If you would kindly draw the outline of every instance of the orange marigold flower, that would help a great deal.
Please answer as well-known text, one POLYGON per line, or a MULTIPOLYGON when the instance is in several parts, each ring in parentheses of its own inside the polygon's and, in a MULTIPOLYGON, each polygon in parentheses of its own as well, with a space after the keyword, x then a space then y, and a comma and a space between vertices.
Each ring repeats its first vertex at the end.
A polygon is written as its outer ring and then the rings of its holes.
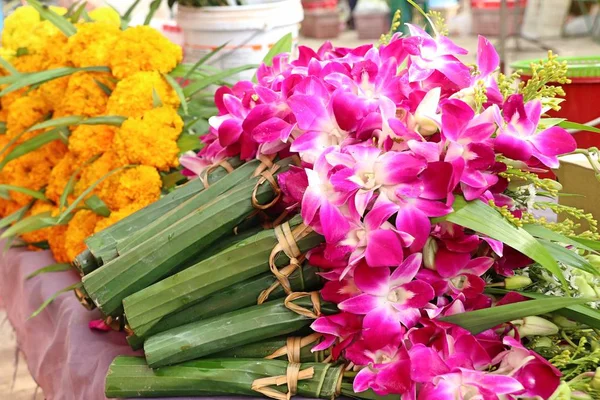
POLYGON ((22 133, 32 126, 48 118, 52 106, 40 96, 31 94, 14 100, 8 109, 6 125, 6 136, 11 139, 22 133))
POLYGON ((142 116, 144 112, 154 108, 153 91, 157 93, 163 104, 175 108, 179 107, 180 101, 175 92, 172 88, 158 72, 139 72, 128 77, 118 82, 108 101, 107 110, 107 115, 119 115, 127 117, 137 117, 142 116))
POLYGON ((133 204, 143 207, 155 201, 159 198, 161 192, 162 182, 159 174, 156 168, 142 165, 137 167, 129 168, 110 177, 103 186, 99 196, 108 206, 112 210, 119 210, 133 204))
POLYGON ((109 96, 96 82, 100 82, 110 88, 114 87, 110 74, 99 72, 87 72, 81 71, 70 76, 67 88, 65 95, 55 109, 54 118, 75 115, 91 117, 103 115, 106 110, 107 101, 109 96))
POLYGON ((34 93, 38 94, 41 97, 48 103, 52 105, 57 102, 57 99, 63 99, 67 90, 68 85, 69 81, 69 77, 65 76, 60 78, 54 79, 41 85, 34 93))
POLYGON ((121 31, 118 26, 107 22, 91 22, 78 24, 77 33, 69 37, 67 49, 66 53, 70 54, 70 59, 76 67, 103 66, 108 66, 114 48, 121 35, 121 31))
POLYGON ((97 223, 94 234, 102 230, 105 229, 123 219, 144 207, 144 206, 138 203, 134 203, 127 206, 117 211, 113 211, 108 218, 102 220, 97 223))
POLYGON ((80 253, 85 250, 84 240, 92 234, 93 234, 97 223, 104 218, 88 210, 79 210, 73 217, 68 224, 68 227, 66 231, 64 243, 66 251, 67 260, 72 260, 80 253))
POLYGON ((8 200, 6 199, 0 198, 0 216, 4 217, 14 213, 15 212, 19 210, 22 206, 12 200, 8 200))
MULTIPOLYGON (((99 158, 92 163, 83 167, 79 181, 75 184, 74 195, 78 196, 98 180, 112 170, 120 166, 119 161, 114 152, 110 151, 105 153, 99 158)), ((91 193, 98 194, 104 185, 108 182, 105 180, 97 185, 95 190, 91 193)))
MULTIPOLYGON (((1 97, 0 98, 0 104, 2 108, 2 112, 3 116, 2 120, 6 122, 9 107, 18 99, 22 97, 26 92, 28 88, 22 88, 1 97)), ((8 85, 2 85, 1 88, 4 88, 8 85)))
POLYGON ((107 152, 111 148, 116 127, 105 125, 78 125, 69 137, 69 150, 78 158, 82 161, 88 160, 94 156, 107 152))
MULTIPOLYGON (((36 243, 43 242, 48 240, 51 233, 51 227, 49 227, 26 233, 22 234, 21 236, 24 241, 28 243, 36 243)), ((56 206, 50 203, 37 200, 33 205, 29 211, 28 215, 37 215, 46 212, 50 212, 51 216, 57 210, 56 206)), ((33 247, 32 250, 37 248, 33 247)))
POLYGON ((47 198, 56 203, 58 203, 63 192, 71 176, 81 164, 81 160, 76 157, 73 153, 69 152, 54 166, 51 172, 45 194, 47 198))
POLYGON ((183 121, 174 109, 169 107, 160 107, 145 112, 142 117, 129 119, 125 121, 115 136, 114 147, 121 160, 127 164, 141 164, 155 167, 160 170, 167 170, 178 165, 178 159, 179 149, 176 142, 183 128, 183 121))
POLYGON ((131 27, 122 32, 120 39, 116 44, 109 61, 109 65, 114 76, 120 79, 130 76, 141 71, 156 71, 164 73, 168 73, 180 63, 182 59, 182 48, 173 43, 155 29, 148 26, 137 26, 131 27))
POLYGON ((66 233, 69 225, 59 225, 50 228, 50 233, 48 237, 48 243, 51 250, 55 259, 59 263, 67 263, 73 261, 68 257, 67 253, 65 243, 66 245, 66 233))

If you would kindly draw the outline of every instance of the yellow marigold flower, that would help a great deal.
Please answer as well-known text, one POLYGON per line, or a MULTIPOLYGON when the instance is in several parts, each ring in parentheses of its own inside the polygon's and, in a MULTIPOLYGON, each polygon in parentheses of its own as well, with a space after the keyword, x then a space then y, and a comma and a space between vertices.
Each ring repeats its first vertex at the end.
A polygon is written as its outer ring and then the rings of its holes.
POLYGON ((167 170, 178 165, 178 159, 179 149, 176 142, 182 130, 183 122, 181 118, 173 108, 167 107, 159 107, 145 112, 143 116, 138 118, 131 118, 124 122, 114 138, 114 148, 121 160, 126 164, 139 164, 152 166, 160 170, 167 170))
POLYGON ((109 23, 119 28, 121 24, 121 18, 118 12, 111 7, 98 7, 88 13, 89 17, 94 21, 99 22, 109 23))
POLYGON ((54 79, 41 85, 34 93, 38 95, 43 98, 46 102, 50 104, 54 104, 58 99, 62 99, 65 97, 69 81, 69 77, 65 76, 60 78, 54 79))
POLYGON ((137 26, 126 29, 122 34, 120 39, 117 43, 111 56, 109 65, 115 77, 122 79, 140 71, 156 71, 164 73, 168 73, 180 63, 182 59, 182 48, 178 46, 170 41, 158 31, 148 26, 137 26))
MULTIPOLYGON (((121 164, 113 151, 110 151, 105 153, 99 158, 92 163, 83 167, 80 179, 76 184, 74 192, 75 196, 78 196, 95 182, 112 170, 123 165, 121 164)), ((93 193, 98 194, 107 183, 107 180, 103 180, 95 189, 93 193)))
POLYGON ((96 225, 103 217, 100 216, 89 210, 79 210, 73 217, 68 224, 64 241, 67 259, 72 260, 80 253, 85 250, 84 240, 92 234, 93 234, 96 225))
POLYGON ((51 232, 48 238, 48 243, 51 250, 55 259, 59 263, 67 263, 73 261, 68 257, 65 245, 66 233, 69 225, 60 225, 49 228, 51 232))
POLYGON ((75 115, 80 115, 90 117, 102 115, 104 114, 109 96, 103 90, 96 81, 100 82, 112 89, 113 84, 108 73, 96 72, 85 72, 81 71, 70 76, 67 88, 65 95, 55 109, 54 118, 75 115))
POLYGON ((113 24, 106 22, 91 22, 79 24, 77 28, 77 33, 71 36, 68 40, 67 52, 73 64, 77 67, 100 66, 107 66, 111 57, 116 43, 120 39, 121 32, 119 28, 113 24))
POLYGON ((119 115, 127 117, 137 117, 142 116, 144 112, 154 108, 153 95, 153 91, 156 91, 164 106, 179 107, 180 101, 175 92, 172 88, 158 72, 139 72, 119 81, 111 95, 107 105, 107 115, 119 115))
MULTIPOLYGON (((21 236, 24 241, 28 243, 36 243, 46 241, 48 240, 51 233, 51 227, 45 228, 23 234, 21 236)), ((51 203, 40 201, 39 200, 34 203, 29 212, 28 215, 37 215, 45 212, 49 212, 52 214, 53 211, 57 211, 57 207, 51 203)), ((37 248, 33 247, 32 250, 37 248)))
POLYGON ((102 220, 97 223, 94 234, 102 230, 105 229, 123 219, 143 208, 144 206, 138 203, 134 203, 121 209, 117 211, 112 211, 109 217, 102 220))
POLYGON ((9 200, 0 198, 0 215, 3 217, 7 216, 15 212, 21 208, 22 206, 12 200, 9 200))
POLYGON ((155 201, 159 198, 161 192, 162 182, 158 171, 153 167, 143 165, 127 169, 108 178, 100 193, 100 197, 108 206, 112 210, 119 210, 133 204, 139 205, 143 207, 155 201))
POLYGON ((31 33, 35 27, 40 21, 40 17, 38 12, 30 6, 23 7, 19 7, 5 19, 2 35, 2 47, 15 50, 22 46, 23 43, 27 44, 28 40, 30 40, 31 33))
POLYGON ((56 203, 58 203, 63 192, 71 176, 77 169, 81 165, 82 161, 69 151, 53 168, 50 174, 45 194, 47 198, 56 203))
POLYGON ((78 125, 69 138, 69 150, 78 158, 83 161, 88 160, 94 156, 107 152, 111 148, 116 127, 105 125, 78 125))
POLYGON ((31 94, 17 99, 8 107, 8 111, 6 123, 6 136, 11 139, 20 134, 32 126, 48 118, 51 110, 51 104, 47 102, 39 95, 31 94))

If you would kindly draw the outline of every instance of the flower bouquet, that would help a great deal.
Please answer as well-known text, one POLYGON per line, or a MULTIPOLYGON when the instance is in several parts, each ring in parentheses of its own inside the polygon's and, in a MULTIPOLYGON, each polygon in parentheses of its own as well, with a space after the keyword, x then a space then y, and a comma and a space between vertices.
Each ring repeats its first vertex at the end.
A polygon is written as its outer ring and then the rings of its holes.
MULTIPOLYGON (((260 395, 283 400, 295 395, 316 398, 351 397, 369 399, 391 396, 404 399, 595 399, 600 397, 600 311, 600 247, 595 220, 583 211, 557 204, 561 184, 538 175, 559 165, 558 156, 577 151, 596 159, 596 151, 577 149, 562 120, 543 117, 546 111, 560 106, 561 89, 552 83, 567 83, 566 67, 553 55, 533 68, 533 77, 526 83, 496 72, 500 60, 489 40, 479 37, 476 65, 468 66, 458 59, 467 52, 442 35, 441 20, 433 15, 433 37, 417 26, 409 25, 411 36, 385 35, 380 44, 338 49, 327 42, 316 51, 302 46, 294 59, 280 41, 257 70, 256 79, 218 88, 213 98, 218 114, 208 119, 209 131, 201 137, 202 150, 184 154, 179 161, 190 181, 86 240, 87 249, 75 258, 83 277, 77 294, 88 307, 99 307, 110 326, 126 331, 132 348, 144 348, 145 358, 116 357, 106 377, 107 397, 260 395), (539 209, 567 215, 563 222, 553 222, 539 215, 539 209)), ((183 107, 202 84, 192 83, 178 98, 183 107)), ((147 153, 150 161, 162 159, 163 149, 147 153)))

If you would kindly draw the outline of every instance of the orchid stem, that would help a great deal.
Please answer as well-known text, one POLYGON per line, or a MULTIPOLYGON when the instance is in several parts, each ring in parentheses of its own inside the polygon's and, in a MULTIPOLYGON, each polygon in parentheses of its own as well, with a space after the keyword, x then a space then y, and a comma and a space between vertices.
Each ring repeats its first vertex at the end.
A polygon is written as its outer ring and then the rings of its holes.
POLYGON ((563 339, 570 345, 575 349, 576 349, 579 347, 569 338, 564 330, 561 330, 560 334, 563 339))

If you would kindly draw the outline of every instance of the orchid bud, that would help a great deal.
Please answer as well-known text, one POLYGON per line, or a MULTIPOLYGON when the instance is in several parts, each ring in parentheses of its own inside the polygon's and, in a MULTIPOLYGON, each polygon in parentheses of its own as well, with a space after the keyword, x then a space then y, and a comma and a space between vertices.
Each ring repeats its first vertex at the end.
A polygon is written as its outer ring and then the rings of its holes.
POLYGON ((504 287, 508 290, 515 290, 523 288, 532 284, 532 280, 528 277, 524 276, 512 276, 514 277, 509 277, 504 280, 504 287))
POLYGON ((475 89, 474 87, 470 87, 468 88, 462 89, 456 93, 449 97, 452 99, 457 99, 461 100, 466 103, 472 108, 475 110, 476 106, 475 89))
POLYGON ((558 181, 551 179, 544 179, 542 180, 544 184, 544 185, 548 187, 557 191, 561 191, 563 188, 563 187, 558 181))
POLYGON ((553 323, 543 318, 535 316, 530 316, 524 318, 520 320, 513 321, 513 324, 518 327, 516 328, 521 336, 548 336, 557 334, 559 332, 559 328, 553 323))
POLYGON ((436 241, 433 237, 429 237, 427 240, 423 250, 423 262, 425 267, 431 270, 436 270, 435 263, 435 257, 438 249, 438 245, 436 241))
POLYGON ((597 390, 600 390, 600 367, 598 367, 595 372, 594 376, 591 382, 590 383, 591 387, 597 390))
POLYGON ((575 322, 563 316, 559 315, 555 315, 552 320, 559 328, 568 329, 574 328, 578 327, 578 323, 575 322))

